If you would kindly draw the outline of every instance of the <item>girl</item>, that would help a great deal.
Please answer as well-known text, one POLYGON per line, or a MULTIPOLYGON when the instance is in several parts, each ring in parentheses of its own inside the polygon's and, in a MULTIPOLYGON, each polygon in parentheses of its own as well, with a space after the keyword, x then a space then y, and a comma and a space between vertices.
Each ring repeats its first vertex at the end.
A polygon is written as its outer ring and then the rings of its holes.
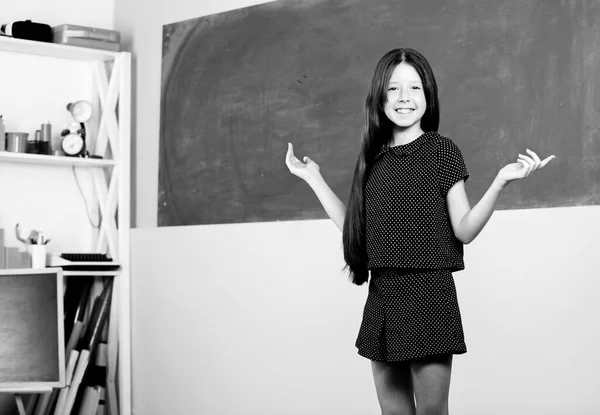
POLYGON ((478 235, 491 216, 501 191, 511 182, 525 177, 548 164, 555 156, 542 160, 531 150, 500 170, 489 189, 472 209, 469 204, 464 185, 469 176, 461 152, 451 140, 438 134, 439 110, 436 81, 428 61, 417 50, 404 48, 389 51, 377 64, 365 105, 365 121, 361 149, 356 166, 347 208, 324 181, 315 162, 305 156, 302 162, 294 156, 292 143, 288 145, 286 163, 290 171, 311 186, 329 216, 343 233, 344 258, 352 280, 357 286, 367 281, 370 273, 369 291, 356 344, 359 354, 371 360, 376 391, 383 415, 408 414, 447 414, 452 356, 467 352, 452 272, 464 269, 462 244, 468 244, 478 235))

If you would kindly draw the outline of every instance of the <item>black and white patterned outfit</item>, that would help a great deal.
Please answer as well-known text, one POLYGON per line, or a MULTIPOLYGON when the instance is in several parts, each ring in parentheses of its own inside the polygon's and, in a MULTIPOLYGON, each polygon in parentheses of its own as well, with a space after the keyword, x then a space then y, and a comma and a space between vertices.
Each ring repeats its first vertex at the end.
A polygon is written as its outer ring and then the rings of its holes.
POLYGON ((365 188, 366 242, 370 274, 369 291, 356 344, 360 355, 375 361, 403 361, 445 353, 460 354, 467 352, 452 272, 464 269, 462 243, 456 239, 450 222, 446 200, 447 191, 458 181, 469 177, 461 152, 451 140, 434 132, 426 132, 410 143, 385 149, 377 155, 372 165, 365 188))

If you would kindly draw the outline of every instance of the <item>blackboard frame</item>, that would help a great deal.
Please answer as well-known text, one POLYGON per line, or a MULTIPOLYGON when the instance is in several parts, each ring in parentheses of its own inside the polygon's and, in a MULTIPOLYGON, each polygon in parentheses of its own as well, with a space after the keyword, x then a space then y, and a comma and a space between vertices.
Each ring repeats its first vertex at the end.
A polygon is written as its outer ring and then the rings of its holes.
MULTIPOLYGON (((33 313, 26 317, 17 317, 10 320, 10 317, 15 317, 20 312, 18 308, 27 303, 27 299, 23 298, 11 303, 6 296, 2 302, 2 295, 7 293, 0 293, 0 336, 5 337, 4 341, 15 345, 26 336, 31 324, 43 324, 48 331, 50 337, 55 338, 57 346, 48 348, 46 343, 33 346, 34 350, 44 353, 57 353, 49 359, 54 362, 51 375, 34 373, 29 379, 15 379, 7 373, 26 365, 27 359, 20 358, 19 353, 24 350, 15 350, 12 359, 7 359, 8 351, 0 349, 0 392, 20 393, 18 391, 46 390, 50 388, 61 388, 65 386, 65 355, 64 332, 64 310, 63 297, 64 289, 62 268, 41 268, 37 269, 12 269, 0 270, 0 290, 7 284, 13 283, 14 292, 29 292, 37 290, 42 294, 42 299, 48 304, 38 304, 42 308, 50 308, 55 319, 50 318, 55 327, 46 327, 47 320, 41 320, 39 314, 33 313), (38 287, 31 286, 32 281, 43 287, 51 286, 52 292, 45 292, 38 287), (17 322, 26 324, 21 331, 15 333, 16 318, 20 318, 17 322), (7 368, 4 363, 8 361, 11 366, 7 368)), ((43 356, 36 357, 41 360, 43 356)))

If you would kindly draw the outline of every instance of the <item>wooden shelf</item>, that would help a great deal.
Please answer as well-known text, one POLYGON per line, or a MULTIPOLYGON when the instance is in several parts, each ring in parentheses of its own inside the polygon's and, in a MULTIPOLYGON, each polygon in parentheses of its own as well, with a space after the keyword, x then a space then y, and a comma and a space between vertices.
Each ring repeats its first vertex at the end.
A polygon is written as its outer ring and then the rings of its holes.
POLYGON ((119 275, 121 271, 119 270, 112 270, 108 271, 63 271, 63 275, 66 276, 117 276, 119 275))
POLYGON ((45 155, 22 153, 17 153, 4 151, 0 151, 0 162, 8 162, 40 165, 41 164, 63 166, 92 167, 108 167, 117 165, 117 161, 111 160, 88 158, 82 158, 61 156, 45 155))
POLYGON ((5 36, 0 36, 0 51, 12 52, 74 60, 85 61, 113 61, 119 54, 119 52, 115 52, 67 45, 18 39, 5 36))

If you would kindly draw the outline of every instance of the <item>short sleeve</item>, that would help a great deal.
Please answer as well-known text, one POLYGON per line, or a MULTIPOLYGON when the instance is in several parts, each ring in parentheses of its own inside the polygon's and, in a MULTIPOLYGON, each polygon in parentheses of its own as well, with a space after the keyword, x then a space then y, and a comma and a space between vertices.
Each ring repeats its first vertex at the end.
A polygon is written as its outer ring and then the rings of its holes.
POLYGON ((441 145, 439 151, 438 179, 441 193, 445 196, 452 186, 462 179, 466 182, 470 175, 466 167, 461 151, 455 143, 448 139, 446 139, 441 145))

